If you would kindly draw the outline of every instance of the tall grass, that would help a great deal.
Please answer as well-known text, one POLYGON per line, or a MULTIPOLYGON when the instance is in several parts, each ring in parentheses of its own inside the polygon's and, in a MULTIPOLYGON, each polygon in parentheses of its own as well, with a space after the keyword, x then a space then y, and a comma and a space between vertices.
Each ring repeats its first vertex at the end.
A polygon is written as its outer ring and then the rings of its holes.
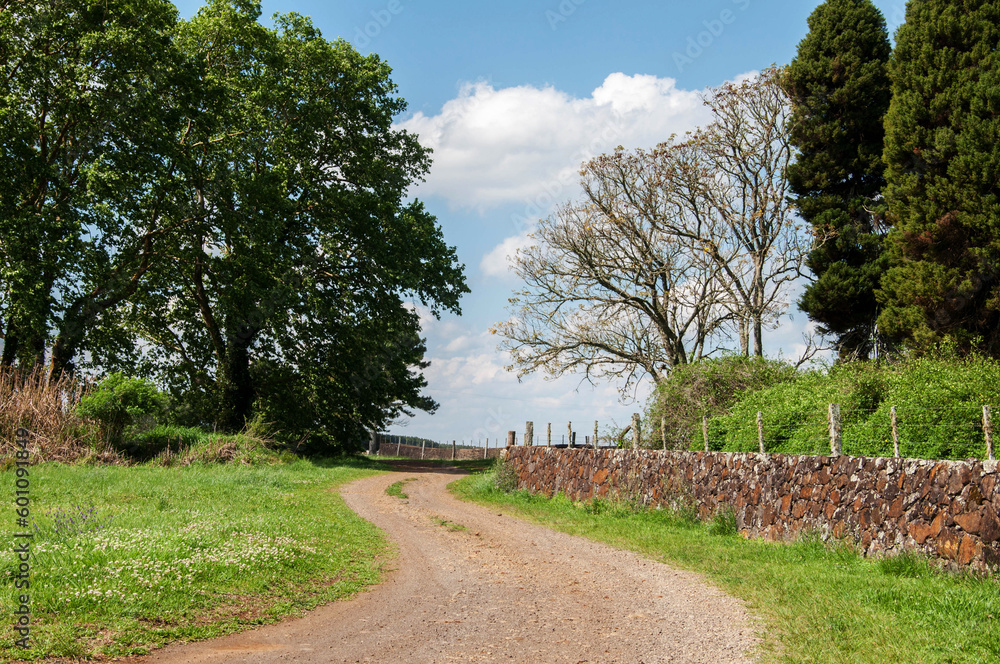
POLYGON ((112 451, 94 452, 93 430, 74 411, 80 399, 91 387, 90 383, 65 373, 53 380, 45 370, 37 368, 30 373, 12 369, 0 369, 0 458, 11 459, 15 451, 13 435, 18 426, 30 431, 29 449, 35 460, 71 462, 90 457, 113 462, 118 456, 112 451))

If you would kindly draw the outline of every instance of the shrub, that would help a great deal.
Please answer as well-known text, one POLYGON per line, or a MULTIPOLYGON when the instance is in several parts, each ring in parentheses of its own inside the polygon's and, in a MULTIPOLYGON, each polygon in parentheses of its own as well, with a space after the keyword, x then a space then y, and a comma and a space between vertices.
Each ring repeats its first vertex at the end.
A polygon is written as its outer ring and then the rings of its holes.
POLYGON ((163 413, 167 403, 166 397, 149 381, 139 378, 131 378, 119 373, 113 373, 100 382, 90 393, 82 397, 76 410, 79 415, 94 421, 98 424, 101 440, 106 444, 116 448, 121 447, 126 429, 146 419, 152 418, 163 413))
POLYGON ((844 431, 867 418, 884 397, 886 375, 884 366, 865 362, 854 362, 835 365, 827 370, 815 370, 802 373, 792 380, 746 394, 723 416, 715 418, 710 422, 710 439, 714 449, 720 448, 728 451, 753 452, 759 449, 756 413, 763 412, 765 448, 768 452, 791 454, 829 454, 828 406, 832 403, 840 404, 844 431))
POLYGON ((659 447, 662 442, 660 426, 665 421, 667 446, 672 449, 700 449, 702 445, 702 418, 723 415, 744 394, 793 380, 798 373, 794 367, 781 361, 735 355, 722 358, 703 360, 693 364, 676 367, 667 381, 660 385, 652 396, 646 410, 650 433, 651 446, 659 447))
POLYGON ((518 478, 513 466, 500 457, 494 465, 494 487, 499 491, 505 493, 511 493, 517 490, 518 478))
POLYGON ((981 427, 983 405, 1000 406, 1000 363, 993 359, 972 356, 962 359, 945 359, 925 357, 908 361, 887 375, 884 399, 868 418, 844 432, 845 451, 857 455, 892 455, 891 422, 891 407, 896 406, 902 456, 923 458, 983 458, 985 454, 985 437, 981 427))
POLYGON ((856 362, 833 365, 829 370, 805 372, 793 380, 744 395, 727 413, 710 421, 712 448, 747 453, 758 449, 756 412, 763 412, 766 451, 790 454, 829 454, 828 405, 833 403, 841 405, 843 453, 858 456, 892 456, 891 407, 897 407, 901 456, 930 459, 984 457, 985 441, 981 426, 982 405, 1000 406, 1000 362, 974 356, 965 358, 946 357, 909 359, 898 364, 856 362))

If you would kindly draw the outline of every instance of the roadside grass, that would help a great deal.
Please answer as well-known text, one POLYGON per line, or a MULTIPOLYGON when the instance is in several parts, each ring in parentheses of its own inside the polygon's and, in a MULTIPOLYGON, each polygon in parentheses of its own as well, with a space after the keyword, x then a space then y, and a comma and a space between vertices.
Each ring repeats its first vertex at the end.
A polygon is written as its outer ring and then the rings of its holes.
POLYGON ((551 499, 521 491, 506 492, 496 487, 496 470, 466 476, 449 487, 457 496, 567 532, 638 552, 650 558, 701 573, 723 590, 745 601, 752 614, 761 620, 759 627, 763 641, 758 654, 763 662, 835 664, 898 664, 902 663, 971 664, 1000 661, 1000 581, 943 572, 922 558, 910 555, 882 560, 863 559, 842 542, 825 543, 813 535, 791 544, 746 540, 735 534, 735 520, 724 512, 707 524, 694 519, 690 510, 637 510, 624 501, 597 500, 587 504, 575 503, 560 494, 551 499))
MULTIPOLYGON (((392 552, 377 528, 357 517, 331 488, 379 472, 374 464, 363 459, 309 460, 266 466, 204 464, 196 461, 184 467, 136 466, 70 466, 48 462, 30 468, 31 509, 37 528, 32 544, 31 575, 32 649, 16 648, 13 628, 0 631, 0 661, 52 658, 107 658, 144 653, 169 641, 205 639, 296 614, 332 600, 346 597, 379 580, 380 564, 392 552)), ((18 563, 10 547, 0 553, 0 612, 12 617, 20 591, 13 586, 18 563)), ((17 531, 12 507, 4 529, 9 543, 17 531)), ((0 474, 5 486, 14 486, 14 473, 8 470, 0 474)))
POLYGON ((388 495, 397 497, 404 500, 410 498, 403 490, 403 484, 414 481, 418 478, 408 478, 392 484, 385 489, 385 493, 388 495))

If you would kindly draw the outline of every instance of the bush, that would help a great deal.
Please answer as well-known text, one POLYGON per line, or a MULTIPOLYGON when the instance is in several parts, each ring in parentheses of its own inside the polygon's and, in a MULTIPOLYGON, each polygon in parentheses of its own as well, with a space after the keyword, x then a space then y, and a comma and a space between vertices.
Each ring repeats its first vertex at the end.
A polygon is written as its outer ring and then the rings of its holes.
POLYGON ((95 421, 98 425, 100 439, 106 444, 117 449, 122 446, 124 434, 128 428, 162 414, 167 404, 167 400, 150 381, 139 378, 131 378, 119 373, 113 373, 100 382, 92 391, 81 398, 76 410, 79 416, 95 421))
POLYGON ((737 355, 716 359, 707 359, 693 364, 676 367, 667 381, 659 386, 650 399, 646 418, 650 423, 650 438, 653 447, 659 447, 662 442, 660 424, 665 420, 667 447, 673 449, 702 449, 702 418, 723 415, 744 394, 793 380, 797 374, 796 369, 785 362, 737 355))
POLYGON ((794 380, 745 394, 726 414, 710 420, 710 438, 713 448, 736 452, 758 451, 757 411, 764 413, 765 448, 768 452, 792 454, 829 454, 828 405, 833 403, 841 405, 843 453, 856 456, 892 456, 891 407, 897 408, 901 456, 934 459, 984 457, 985 441, 981 426, 982 405, 1000 406, 1000 363, 986 358, 923 357, 894 364, 858 362, 838 364, 825 371, 811 371, 799 375, 794 380))
POLYGON ((981 426, 983 405, 1000 406, 1000 363, 993 359, 971 356, 963 359, 941 359, 925 357, 909 361, 887 375, 884 399, 867 419, 844 431, 845 452, 856 455, 892 455, 891 420, 890 407, 896 406, 902 456, 938 459, 985 458, 985 437, 981 426))
POLYGON ((829 454, 828 408, 831 403, 840 404, 844 430, 867 418, 880 403, 885 391, 885 367, 876 364, 857 362, 836 365, 827 370, 815 370, 802 373, 790 381, 745 394, 724 416, 715 418, 710 422, 710 439, 713 449, 742 452, 759 451, 757 412, 763 413, 765 448, 768 452, 791 454, 829 454))
POLYGON ((494 465, 494 485, 495 489, 503 493, 511 493, 517 490, 518 478, 513 466, 500 457, 494 465))

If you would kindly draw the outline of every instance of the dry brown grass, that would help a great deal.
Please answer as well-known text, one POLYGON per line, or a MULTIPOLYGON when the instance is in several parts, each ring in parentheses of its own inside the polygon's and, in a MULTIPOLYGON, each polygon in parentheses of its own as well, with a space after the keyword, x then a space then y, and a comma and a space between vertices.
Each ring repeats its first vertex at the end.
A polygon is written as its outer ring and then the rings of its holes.
POLYGON ((2 369, 0 373, 0 461, 9 463, 15 452, 14 438, 16 429, 21 426, 29 431, 29 448, 32 462, 47 461, 73 462, 89 457, 96 461, 111 462, 119 461, 118 455, 110 451, 94 452, 93 430, 74 411, 82 395, 91 389, 91 383, 63 374, 59 379, 51 379, 46 371, 38 369, 28 373, 14 369, 2 369))

